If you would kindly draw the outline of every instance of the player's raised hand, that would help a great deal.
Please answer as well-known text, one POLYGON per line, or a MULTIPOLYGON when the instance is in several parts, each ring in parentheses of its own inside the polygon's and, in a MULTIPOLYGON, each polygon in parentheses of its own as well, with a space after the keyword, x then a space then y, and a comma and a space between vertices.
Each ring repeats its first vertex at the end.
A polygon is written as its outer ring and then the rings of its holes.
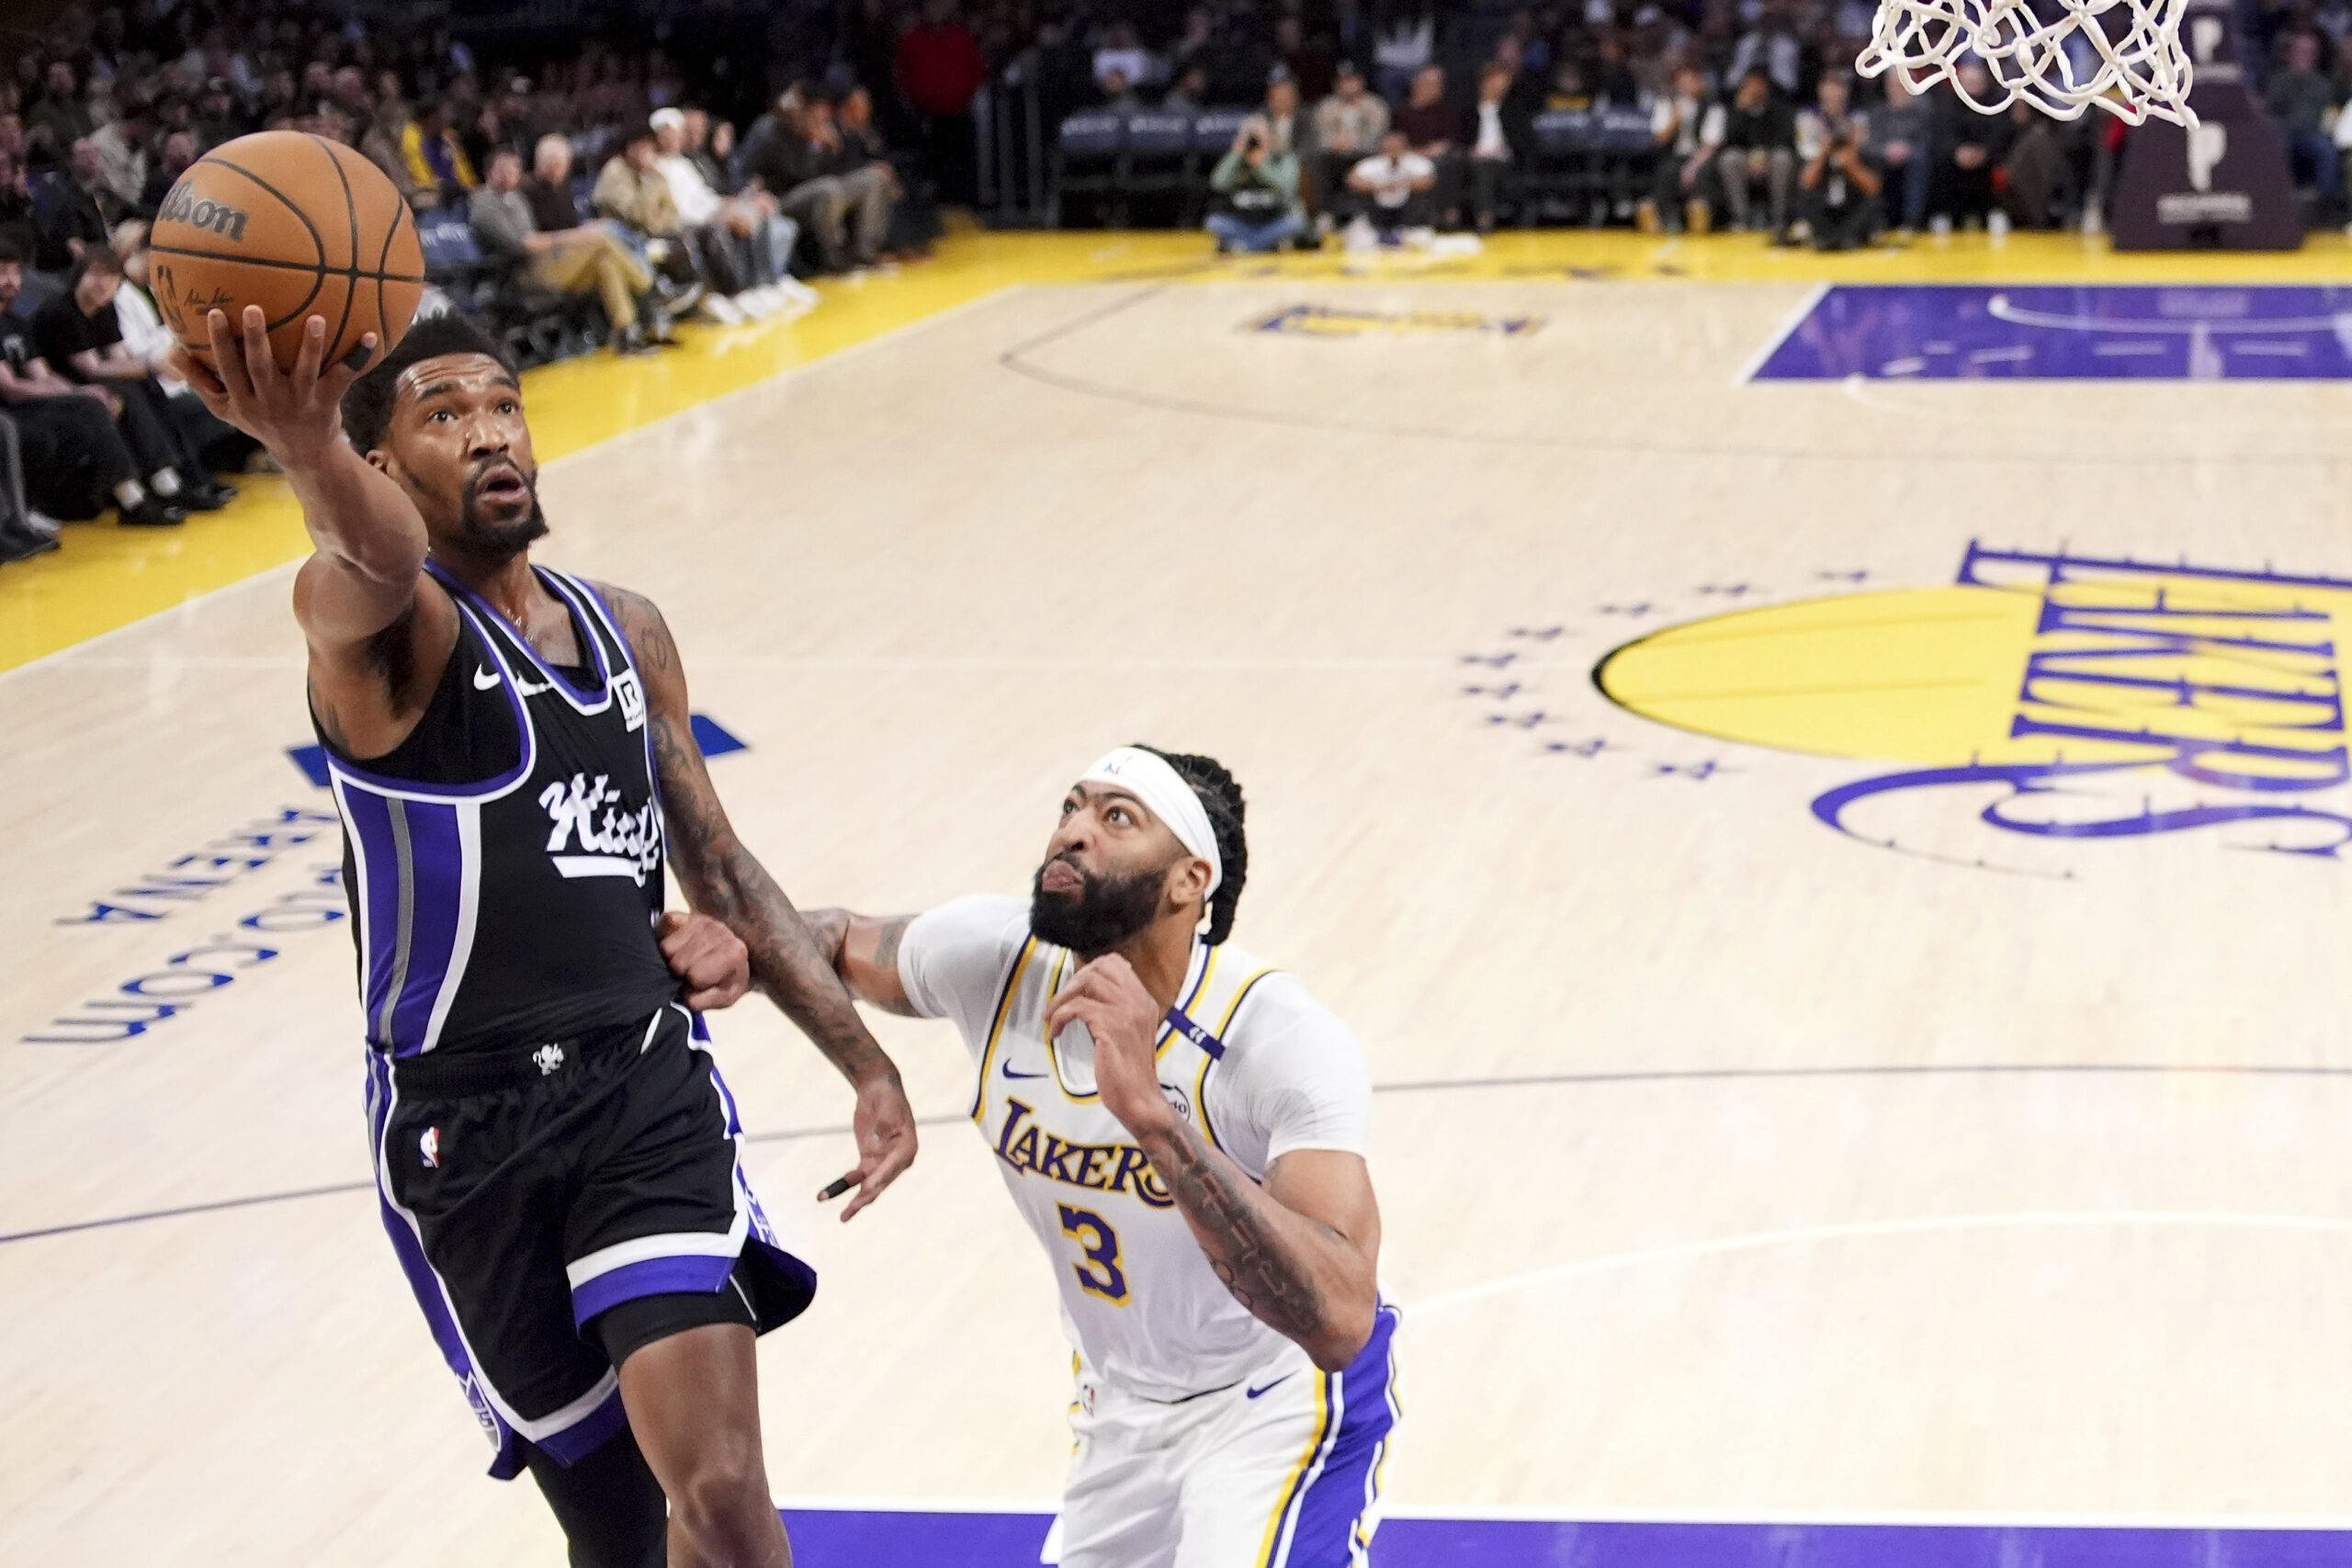
POLYGON ((686 983, 685 1006, 695 1011, 719 1010, 730 1006, 747 993, 750 984, 749 952, 744 942, 722 921, 700 912, 665 910, 655 924, 660 948, 672 971, 686 983))
MULTIPOLYGON (((290 371, 280 371, 269 348, 265 314, 258 307, 247 306, 238 332, 225 312, 216 310, 207 312, 207 329, 213 361, 209 367, 182 348, 172 350, 172 367, 198 394, 214 414, 257 439, 290 471, 316 461, 341 441, 341 399, 359 372, 347 365, 323 366, 327 322, 316 315, 305 321, 303 344, 290 371)), ((371 360, 378 338, 370 333, 362 341, 371 360)))
POLYGON ((1164 1012, 1125 957, 1112 953, 1087 964, 1057 996, 1044 1021, 1047 1039, 1056 1041, 1071 1023, 1082 1023, 1094 1042, 1095 1075, 1102 1103, 1137 1137, 1173 1121, 1173 1111, 1159 1086, 1156 1044, 1164 1012))
POLYGON ((831 1201, 855 1188, 856 1195, 841 1213, 844 1224, 872 1201, 914 1161, 918 1144, 914 1115, 895 1073, 870 1077, 859 1087, 853 1128, 860 1155, 860 1165, 819 1193, 820 1201, 831 1201))

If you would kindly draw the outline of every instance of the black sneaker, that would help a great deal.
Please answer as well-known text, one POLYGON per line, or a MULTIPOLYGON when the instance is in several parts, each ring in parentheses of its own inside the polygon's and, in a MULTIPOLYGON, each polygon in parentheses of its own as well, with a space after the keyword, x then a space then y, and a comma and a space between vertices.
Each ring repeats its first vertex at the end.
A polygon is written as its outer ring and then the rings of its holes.
POLYGON ((134 507, 118 507, 118 524, 122 526, 134 527, 175 526, 185 523, 187 510, 178 504, 150 492, 134 507))
POLYGON ((18 562, 60 548, 59 541, 54 537, 15 523, 0 524, 0 563, 18 562))
POLYGON ((215 512, 225 507, 237 492, 232 488, 209 481, 199 485, 185 483, 168 501, 186 511, 215 512))

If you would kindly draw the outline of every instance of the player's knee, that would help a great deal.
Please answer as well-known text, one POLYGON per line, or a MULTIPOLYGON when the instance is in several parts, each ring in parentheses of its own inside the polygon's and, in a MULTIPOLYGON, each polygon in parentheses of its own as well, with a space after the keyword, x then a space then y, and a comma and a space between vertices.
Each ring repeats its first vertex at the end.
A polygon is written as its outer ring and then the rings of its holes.
POLYGON ((695 1463, 672 1502, 698 1540, 727 1541, 765 1535, 774 1514, 764 1470, 756 1450, 748 1445, 719 1444, 695 1463))

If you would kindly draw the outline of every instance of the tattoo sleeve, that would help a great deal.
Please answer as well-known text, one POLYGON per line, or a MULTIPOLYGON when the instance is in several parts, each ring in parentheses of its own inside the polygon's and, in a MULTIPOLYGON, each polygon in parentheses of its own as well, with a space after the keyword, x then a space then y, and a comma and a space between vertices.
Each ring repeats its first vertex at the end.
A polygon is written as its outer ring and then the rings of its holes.
POLYGON ((672 865, 693 907, 725 922, 748 946, 752 981, 854 1084, 876 1076, 897 1080, 896 1069, 867 1032, 833 965, 838 938, 829 942, 810 929, 767 871, 736 836, 713 789, 690 728, 683 674, 673 639, 657 610, 642 597, 608 587, 602 590, 618 615, 648 688, 648 723, 658 770, 672 865))
MULTIPOLYGON (((1138 1141, 1175 1198, 1218 1277, 1237 1301, 1263 1323, 1302 1344, 1324 1328, 1327 1301, 1310 1258, 1279 1232, 1274 1205, 1230 1160, 1216 1153, 1191 1124, 1180 1121, 1138 1141)), ((1284 1209, 1280 1215, 1337 1240, 1337 1233, 1284 1209)))

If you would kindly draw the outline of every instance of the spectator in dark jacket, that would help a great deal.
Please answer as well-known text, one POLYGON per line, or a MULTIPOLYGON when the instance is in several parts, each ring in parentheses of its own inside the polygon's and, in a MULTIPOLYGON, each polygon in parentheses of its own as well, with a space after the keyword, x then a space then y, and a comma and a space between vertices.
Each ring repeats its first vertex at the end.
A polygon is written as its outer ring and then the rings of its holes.
POLYGON ((2324 202, 2333 208, 2341 194, 2341 174, 2336 149, 2324 120, 2336 97, 2334 83, 2320 70, 2320 39, 2309 32, 2299 32, 2288 41, 2285 62, 2271 73, 2263 89, 2264 101, 2287 134, 2295 178, 2313 184, 2324 202))
POLYGON ((113 224, 135 215, 129 206, 119 201, 102 181, 98 149, 87 137, 73 142, 67 165, 44 176, 33 189, 39 247, 35 264, 44 271, 63 272, 92 246, 103 247, 113 224))
POLYGON ((1724 113, 1722 132, 1713 160, 1731 224, 1741 227, 1758 226, 1751 195, 1758 182, 1766 186, 1769 205, 1763 218, 1775 236, 1786 233, 1796 166, 1794 114, 1774 90, 1771 78, 1762 66, 1752 67, 1741 79, 1724 113))
POLYGON ((952 192, 968 196, 974 182, 974 135, 967 111, 972 100, 987 78, 988 64, 976 39, 956 17, 956 0, 924 0, 919 23, 899 38, 895 67, 900 90, 920 118, 923 150, 952 192))
MULTIPOLYGON (((1948 87, 1935 102, 1937 131, 1936 167, 1930 196, 1931 226, 1938 234, 1948 234, 1956 222, 1989 219, 1996 209, 1995 173, 2009 151, 2015 130, 2007 117, 1981 115, 1948 87)), ((1983 101, 1991 88, 1989 72, 1973 61, 1961 66, 1960 83, 1973 98, 1983 101)))

